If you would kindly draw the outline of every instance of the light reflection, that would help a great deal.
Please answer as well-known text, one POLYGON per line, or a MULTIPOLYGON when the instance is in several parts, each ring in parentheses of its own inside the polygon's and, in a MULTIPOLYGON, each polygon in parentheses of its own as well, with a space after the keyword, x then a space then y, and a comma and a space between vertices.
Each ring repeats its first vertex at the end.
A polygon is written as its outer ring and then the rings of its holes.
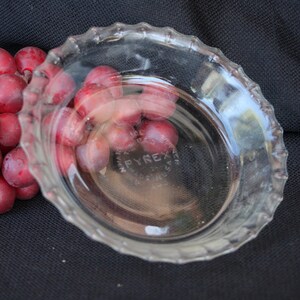
POLYGON ((148 226, 145 227, 145 232, 147 235, 154 236, 159 236, 166 235, 168 233, 169 229, 169 227, 168 226, 164 227, 161 227, 148 225, 148 226))

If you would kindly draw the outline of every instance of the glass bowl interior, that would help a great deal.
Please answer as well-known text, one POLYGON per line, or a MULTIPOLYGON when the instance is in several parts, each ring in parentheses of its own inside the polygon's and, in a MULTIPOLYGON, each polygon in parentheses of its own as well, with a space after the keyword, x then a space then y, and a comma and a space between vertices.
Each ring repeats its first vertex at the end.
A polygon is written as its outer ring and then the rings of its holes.
MULTIPOLYGON (((144 23, 135 25, 116 24, 105 28, 93 28, 83 35, 71 37, 61 47, 51 50, 45 63, 36 70, 32 80, 25 92, 25 104, 19 118, 23 129, 22 145, 30 159, 31 169, 39 182, 45 197, 55 204, 66 218, 82 229, 90 236, 111 246, 116 250, 148 259, 177 262, 208 259, 233 250, 255 236, 264 225, 270 221, 277 206, 281 202, 285 182, 287 178, 286 167, 287 153, 282 140, 282 130, 275 118, 272 106, 264 99, 258 86, 247 77, 239 66, 231 62, 217 49, 208 47, 194 37, 182 35, 169 28, 157 28, 144 23), (161 104, 159 95, 173 95, 176 99, 172 113, 160 118, 153 118, 153 110, 147 110, 144 102, 138 103, 143 115, 132 127, 135 134, 135 146, 124 150, 110 146, 108 159, 105 165, 86 170, 79 165, 76 154, 80 145, 68 146, 68 156, 75 157, 63 174, 56 163, 66 155, 58 141, 56 134, 60 129, 62 116, 61 111, 67 107, 75 113, 79 113, 76 98, 91 70, 99 66, 109 66, 117 70, 117 79, 111 86, 103 86, 101 92, 113 94, 114 110, 123 110, 122 100, 129 96, 137 101, 149 86, 158 100, 163 116, 165 106, 161 104), (160 149, 155 143, 149 148, 144 148, 142 126, 150 117, 150 122, 167 122, 175 129, 177 140, 170 145, 170 140, 164 140, 160 149), (58 67, 60 71, 53 76, 48 67, 58 67), (69 85, 64 76, 70 77, 75 85, 69 85), (66 92, 58 94, 61 100, 57 101, 58 90, 66 92), (55 114, 55 118, 48 119, 49 114, 55 114), (48 118, 47 127, 44 121, 48 118)), ((112 120, 109 116, 103 121, 93 122, 94 115, 84 117, 84 126, 87 137, 84 143, 103 133, 112 120)), ((108 116, 110 108, 108 104, 100 109, 108 116)))

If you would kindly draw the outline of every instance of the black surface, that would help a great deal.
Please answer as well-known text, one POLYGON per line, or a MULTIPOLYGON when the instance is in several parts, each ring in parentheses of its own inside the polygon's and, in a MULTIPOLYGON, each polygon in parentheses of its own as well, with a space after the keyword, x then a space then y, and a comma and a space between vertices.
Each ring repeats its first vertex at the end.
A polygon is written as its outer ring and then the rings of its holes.
POLYGON ((82 33, 92 26, 106 26, 116 21, 131 23, 145 21, 157 26, 170 26, 185 34, 194 34, 209 45, 219 47, 232 60, 242 65, 247 75, 259 83, 265 96, 275 107, 277 117, 286 131, 285 139, 289 154, 289 179, 285 191, 285 199, 279 207, 272 222, 252 241, 233 254, 223 256, 211 261, 176 265, 146 262, 137 258, 121 255, 105 246, 90 240, 78 229, 64 221, 56 209, 40 196, 29 202, 18 202, 10 213, 0 216, 0 300, 17 299, 245 299, 300 299, 300 107, 300 0, 217 0, 211 1, 203 0, 191 1, 185 0, 165 1, 136 0, 110 1, 33 1, 27 0, 9 1, 3 0, 0 4, 0 46, 12 51, 29 44, 38 46, 47 50, 61 44, 68 35, 82 33))

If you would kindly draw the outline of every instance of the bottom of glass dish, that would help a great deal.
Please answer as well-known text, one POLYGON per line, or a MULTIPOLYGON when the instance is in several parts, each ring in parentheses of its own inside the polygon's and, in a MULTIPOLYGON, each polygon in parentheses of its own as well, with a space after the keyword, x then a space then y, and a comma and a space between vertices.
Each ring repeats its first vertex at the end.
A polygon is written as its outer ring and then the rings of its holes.
MULTIPOLYGON (((104 169, 92 173, 82 172, 79 168, 69 176, 65 178, 65 182, 79 205, 90 215, 105 226, 124 234, 138 239, 168 241, 178 240, 197 233, 205 228, 211 223, 223 212, 230 202, 229 196, 233 178, 231 168, 232 164, 227 146, 222 135, 222 130, 212 123, 206 111, 202 110, 195 99, 178 89, 179 99, 176 104, 176 112, 168 119, 177 129, 179 139, 175 149, 161 153, 147 153, 139 146, 130 152, 111 151, 109 163, 104 169)), ((123 84, 130 93, 141 83, 155 85, 157 79, 149 77, 125 77, 123 84)))

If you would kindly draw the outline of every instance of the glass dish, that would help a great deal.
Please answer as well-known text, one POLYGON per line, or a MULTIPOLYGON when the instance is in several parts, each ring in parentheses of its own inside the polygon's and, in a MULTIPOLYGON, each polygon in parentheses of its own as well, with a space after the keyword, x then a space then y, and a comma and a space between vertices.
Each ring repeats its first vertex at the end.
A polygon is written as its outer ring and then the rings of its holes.
MULTIPOLYGON (((196 37, 183 35, 170 28, 157 28, 145 23, 130 25, 116 23, 109 27, 89 29, 85 34, 69 37, 63 45, 50 51, 45 62, 35 71, 31 82, 24 93, 24 105, 19 117, 23 131, 21 143, 29 158, 30 168, 40 185, 44 196, 57 207, 65 219, 82 229, 88 236, 109 246, 122 253, 133 255, 147 260, 180 263, 210 259, 235 250, 248 241, 254 238, 273 217, 275 210, 283 198, 283 191, 287 176, 286 164, 287 154, 283 141, 283 132, 274 115, 273 107, 263 96, 258 85, 247 77, 240 66, 228 60, 220 50, 206 46, 196 37), (137 100, 149 87, 160 101, 160 91, 177 99, 175 112, 165 118, 175 129, 179 139, 163 150, 147 150, 141 140, 141 124, 134 124, 137 134, 135 147, 127 151, 109 148, 109 160, 105 165, 91 171, 83 171, 76 160, 62 176, 57 164, 61 157, 54 134, 61 126, 56 117, 45 125, 46 116, 65 107, 71 107, 75 93, 81 88, 88 73, 95 67, 104 65, 112 67, 118 71, 114 85, 107 88, 111 94, 117 93, 129 94, 137 100), (58 94, 61 98, 57 101, 57 91, 68 90, 68 82, 59 76, 70 76, 75 84, 71 92, 58 94), (54 75, 50 72, 54 67, 63 70, 54 75)), ((89 133, 102 125, 89 124, 93 117, 85 118, 85 129, 89 133)), ((143 115, 142 123, 151 113, 139 102, 143 115)), ((114 95, 114 109, 121 111, 119 97, 114 95)))

